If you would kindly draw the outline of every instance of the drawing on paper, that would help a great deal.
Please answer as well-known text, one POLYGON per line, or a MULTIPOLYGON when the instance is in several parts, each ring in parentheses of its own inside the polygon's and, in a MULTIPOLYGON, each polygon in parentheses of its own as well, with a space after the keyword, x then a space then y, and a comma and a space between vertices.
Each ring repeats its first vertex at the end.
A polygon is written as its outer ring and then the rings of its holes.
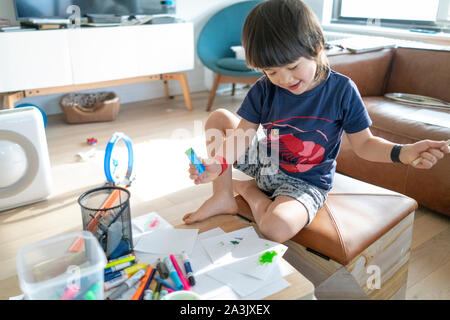
POLYGON ((148 228, 154 228, 161 224, 160 223, 159 219, 156 217, 157 218, 151 219, 148 221, 147 220, 146 226, 147 224, 148 228))
POLYGON ((259 259, 259 263, 262 265, 267 263, 271 263, 273 262, 273 258, 277 255, 277 252, 275 251, 266 251, 265 253, 261 255, 259 259))

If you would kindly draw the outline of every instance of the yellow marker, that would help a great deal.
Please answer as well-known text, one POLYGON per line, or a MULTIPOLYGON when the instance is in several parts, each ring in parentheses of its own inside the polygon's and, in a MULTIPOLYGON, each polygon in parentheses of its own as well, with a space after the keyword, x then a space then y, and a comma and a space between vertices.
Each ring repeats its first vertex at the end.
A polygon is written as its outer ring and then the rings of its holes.
POLYGON ((119 264, 135 260, 136 258, 133 254, 129 254, 123 258, 119 258, 114 260, 111 260, 105 267, 105 269, 115 266, 119 264))
POLYGON ((138 271, 142 269, 146 269, 147 268, 147 264, 145 263, 137 263, 139 264, 135 264, 129 267, 124 269, 124 270, 129 277, 130 277, 136 273, 138 271))

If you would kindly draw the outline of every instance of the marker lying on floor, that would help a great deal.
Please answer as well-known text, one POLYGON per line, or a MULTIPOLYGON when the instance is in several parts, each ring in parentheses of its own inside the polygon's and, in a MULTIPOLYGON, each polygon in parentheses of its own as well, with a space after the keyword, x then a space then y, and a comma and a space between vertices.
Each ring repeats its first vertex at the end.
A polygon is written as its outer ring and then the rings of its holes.
MULTIPOLYGON (((419 164, 419 162, 423 159, 420 157, 418 158, 412 162, 412 166, 414 166, 414 167, 419 164)), ((446 141, 445 145, 448 146, 450 145, 450 139, 446 141)))

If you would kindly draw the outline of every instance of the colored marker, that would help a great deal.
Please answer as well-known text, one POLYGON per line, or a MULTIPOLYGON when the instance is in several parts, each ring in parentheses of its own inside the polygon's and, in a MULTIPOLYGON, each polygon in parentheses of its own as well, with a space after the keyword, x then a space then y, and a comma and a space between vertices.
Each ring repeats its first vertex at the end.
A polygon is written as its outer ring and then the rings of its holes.
POLYGON ((191 266, 187 253, 183 251, 182 254, 183 259, 184 263, 184 267, 186 272, 186 276, 191 286, 194 286, 195 284, 195 280, 191 266))
POLYGON ((159 273, 161 277, 161 278, 166 279, 169 277, 169 272, 165 264, 160 261, 162 260, 158 259, 157 262, 157 266, 156 266, 159 273))
POLYGON ((177 291, 177 289, 175 288, 166 281, 158 277, 155 277, 155 280, 161 283, 166 287, 172 290, 173 291, 177 291))
POLYGON ((87 300, 95 300, 96 298, 96 296, 99 290, 101 290, 101 283, 97 283, 93 285, 92 285, 89 289, 84 296, 84 299, 87 300))
POLYGON ((195 166, 198 171, 198 175, 201 175, 205 170, 204 166, 199 159, 192 148, 189 148, 185 153, 188 157, 191 163, 195 166))
POLYGON ((161 290, 162 285, 159 281, 156 286, 155 292, 154 292, 153 296, 153 300, 157 300, 159 299, 159 295, 161 290))
POLYGON ((63 295, 60 299, 61 300, 73 300, 77 293, 78 293, 80 289, 77 285, 67 286, 66 288, 63 295))
POLYGON ((169 257, 165 257, 167 258, 164 258, 164 262, 167 267, 169 274, 175 285, 175 288, 178 290, 182 290, 184 286, 179 277, 169 257))
POLYGON ((174 256, 171 253, 170 258, 175 269, 182 283, 184 290, 189 290, 191 289, 190 285, 188 281, 185 277, 176 260, 174 256))
POLYGON ((105 269, 118 265, 122 263, 135 260, 137 258, 133 255, 135 254, 129 254, 115 259, 109 260, 107 266, 106 264, 105 269))
POLYGON ((145 276, 145 272, 142 268, 141 270, 137 271, 133 276, 119 286, 115 291, 111 293, 111 295, 107 297, 107 300, 113 300, 118 298, 123 295, 126 291, 137 283, 141 278, 145 276))
POLYGON ((133 265, 134 263, 134 261, 128 261, 109 268, 104 271, 105 276, 114 272, 122 270, 133 265))
MULTIPOLYGON (((151 283, 156 272, 156 270, 154 267, 147 282, 144 288, 144 294, 145 292, 146 291, 147 291, 151 283)), ((144 299, 142 295, 140 300, 144 299)))
POLYGON ((139 263, 134 265, 133 265, 123 270, 112 273, 108 275, 105 275, 104 279, 107 281, 113 280, 113 279, 121 277, 126 274, 129 278, 139 270, 147 268, 147 264, 143 263, 139 263))
POLYGON ((142 297, 146 286, 148 281, 150 278, 154 269, 152 266, 149 266, 146 271, 145 275, 141 280, 141 282, 139 286, 132 297, 131 300, 141 300, 142 297))
POLYGON ((166 289, 162 289, 160 295, 160 299, 162 299, 166 294, 167 296, 168 292, 166 289))
POLYGON ((129 278, 128 274, 125 274, 121 276, 121 277, 113 279, 109 281, 104 282, 104 290, 106 291, 116 287, 120 285, 125 282, 129 278))
POLYGON ((153 291, 150 289, 148 289, 144 291, 143 301, 144 300, 152 300, 153 295, 153 291))

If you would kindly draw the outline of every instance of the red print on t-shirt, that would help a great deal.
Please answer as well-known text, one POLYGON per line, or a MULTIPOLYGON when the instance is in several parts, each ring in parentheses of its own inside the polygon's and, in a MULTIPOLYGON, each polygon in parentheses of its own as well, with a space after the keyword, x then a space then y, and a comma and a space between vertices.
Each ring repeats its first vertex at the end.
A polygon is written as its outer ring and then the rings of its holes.
MULTIPOLYGON (((325 151, 324 147, 312 141, 304 141, 292 134, 278 135, 271 132, 267 140, 269 146, 270 144, 273 151, 274 149, 274 142, 278 142, 278 150, 280 158, 280 167, 287 171, 296 173, 301 172, 306 172, 318 164, 321 163, 324 157, 325 151)), ((286 119, 271 124, 266 128, 269 129, 273 126, 286 127, 292 128, 299 132, 306 132, 290 125, 284 125, 280 124, 281 121, 290 120, 286 119)), ((314 130, 325 138, 325 140, 328 140, 325 134, 319 130, 314 130)), ((327 119, 319 119, 321 120, 330 121, 327 119)))

